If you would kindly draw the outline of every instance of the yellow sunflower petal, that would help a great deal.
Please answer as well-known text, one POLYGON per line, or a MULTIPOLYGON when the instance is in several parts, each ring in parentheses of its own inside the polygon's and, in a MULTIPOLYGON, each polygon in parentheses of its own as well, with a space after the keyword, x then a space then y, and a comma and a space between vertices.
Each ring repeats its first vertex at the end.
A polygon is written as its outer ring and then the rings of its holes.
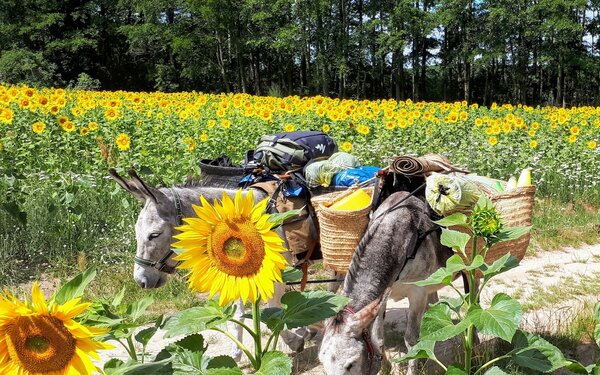
POLYGON ((48 314, 48 306, 47 306, 45 298, 41 290, 37 281, 33 283, 32 290, 32 296, 31 294, 32 302, 33 306, 38 313, 43 314, 48 314))
POLYGON ((233 214, 231 213, 236 214, 235 206, 233 201, 232 200, 226 192, 223 192, 222 198, 221 202, 223 211, 230 215, 233 214))

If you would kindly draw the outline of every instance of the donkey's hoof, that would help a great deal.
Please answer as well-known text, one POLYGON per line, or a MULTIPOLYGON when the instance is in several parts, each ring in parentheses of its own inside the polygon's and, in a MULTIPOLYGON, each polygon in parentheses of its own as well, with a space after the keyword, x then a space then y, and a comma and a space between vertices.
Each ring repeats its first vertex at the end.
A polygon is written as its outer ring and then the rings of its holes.
POLYGON ((299 353, 297 352, 302 352, 304 349, 304 338, 292 332, 288 331, 283 331, 282 333, 281 331, 281 336, 285 344, 294 352, 299 353))

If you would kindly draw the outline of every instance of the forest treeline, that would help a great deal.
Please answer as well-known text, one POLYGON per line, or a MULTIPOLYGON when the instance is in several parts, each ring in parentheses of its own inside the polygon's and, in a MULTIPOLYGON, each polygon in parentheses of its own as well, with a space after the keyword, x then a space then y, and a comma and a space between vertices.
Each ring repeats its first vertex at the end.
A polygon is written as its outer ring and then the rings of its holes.
POLYGON ((165 0, 0 0, 0 81, 38 86, 62 86, 103 89, 224 92, 244 92, 261 95, 324 95, 345 98, 388 98, 422 100, 466 100, 488 105, 493 102, 563 105, 597 104, 600 100, 600 24, 598 20, 600 0, 165 0))

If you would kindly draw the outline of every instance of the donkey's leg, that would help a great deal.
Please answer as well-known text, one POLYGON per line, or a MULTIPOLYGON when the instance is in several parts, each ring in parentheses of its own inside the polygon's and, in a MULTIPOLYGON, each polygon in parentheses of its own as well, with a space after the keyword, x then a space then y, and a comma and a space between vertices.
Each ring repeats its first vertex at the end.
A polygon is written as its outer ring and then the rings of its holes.
POLYGON ((384 325, 385 314, 387 307, 387 300, 382 302, 379 312, 373 323, 372 332, 371 330, 373 344, 378 347, 381 351, 381 365, 380 369, 379 374, 384 375, 388 375, 392 373, 392 365, 386 355, 384 342, 385 340, 385 323, 384 325))
MULTIPOLYGON (((234 318, 239 321, 243 321, 244 309, 244 305, 241 299, 236 300, 236 310, 234 314, 234 318)), ((243 329, 240 325, 233 323, 229 323, 231 331, 232 330, 236 338, 239 342, 243 342, 243 329)), ((243 351, 235 344, 233 344, 230 355, 235 361, 240 361, 243 351)))
MULTIPOLYGON (((408 350, 418 342, 421 319, 429 304, 431 299, 437 299, 437 293, 435 293, 435 297, 432 297, 425 288, 414 286, 408 286, 409 290, 408 291, 409 306, 405 336, 405 343, 408 350)), ((407 375, 414 375, 418 374, 418 360, 409 360, 408 365, 407 375)))

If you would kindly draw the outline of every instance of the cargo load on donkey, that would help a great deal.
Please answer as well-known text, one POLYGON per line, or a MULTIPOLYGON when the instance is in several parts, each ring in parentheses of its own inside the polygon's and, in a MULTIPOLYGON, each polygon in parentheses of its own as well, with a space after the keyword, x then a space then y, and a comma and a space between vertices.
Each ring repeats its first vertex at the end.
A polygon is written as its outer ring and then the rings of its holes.
POLYGON ((319 229, 316 216, 310 203, 311 194, 303 174, 304 167, 311 162, 317 160, 327 159, 337 151, 337 143, 325 133, 317 131, 302 131, 273 134, 262 136, 255 149, 246 153, 246 163, 244 167, 246 175, 242 180, 241 186, 263 190, 271 197, 267 209, 274 209, 279 212, 287 212, 295 209, 302 210, 298 216, 287 220, 282 226, 289 252, 294 255, 297 261, 295 266, 301 268, 304 274, 302 288, 306 285, 308 260, 321 258, 319 244, 312 239, 318 238, 319 229))
POLYGON ((306 164, 311 161, 327 158, 336 152, 338 148, 334 140, 325 133, 317 131, 299 131, 297 132, 288 132, 262 136, 253 153, 252 160, 248 160, 247 169, 255 168, 260 168, 269 173, 278 173, 295 172, 303 169, 306 164))

